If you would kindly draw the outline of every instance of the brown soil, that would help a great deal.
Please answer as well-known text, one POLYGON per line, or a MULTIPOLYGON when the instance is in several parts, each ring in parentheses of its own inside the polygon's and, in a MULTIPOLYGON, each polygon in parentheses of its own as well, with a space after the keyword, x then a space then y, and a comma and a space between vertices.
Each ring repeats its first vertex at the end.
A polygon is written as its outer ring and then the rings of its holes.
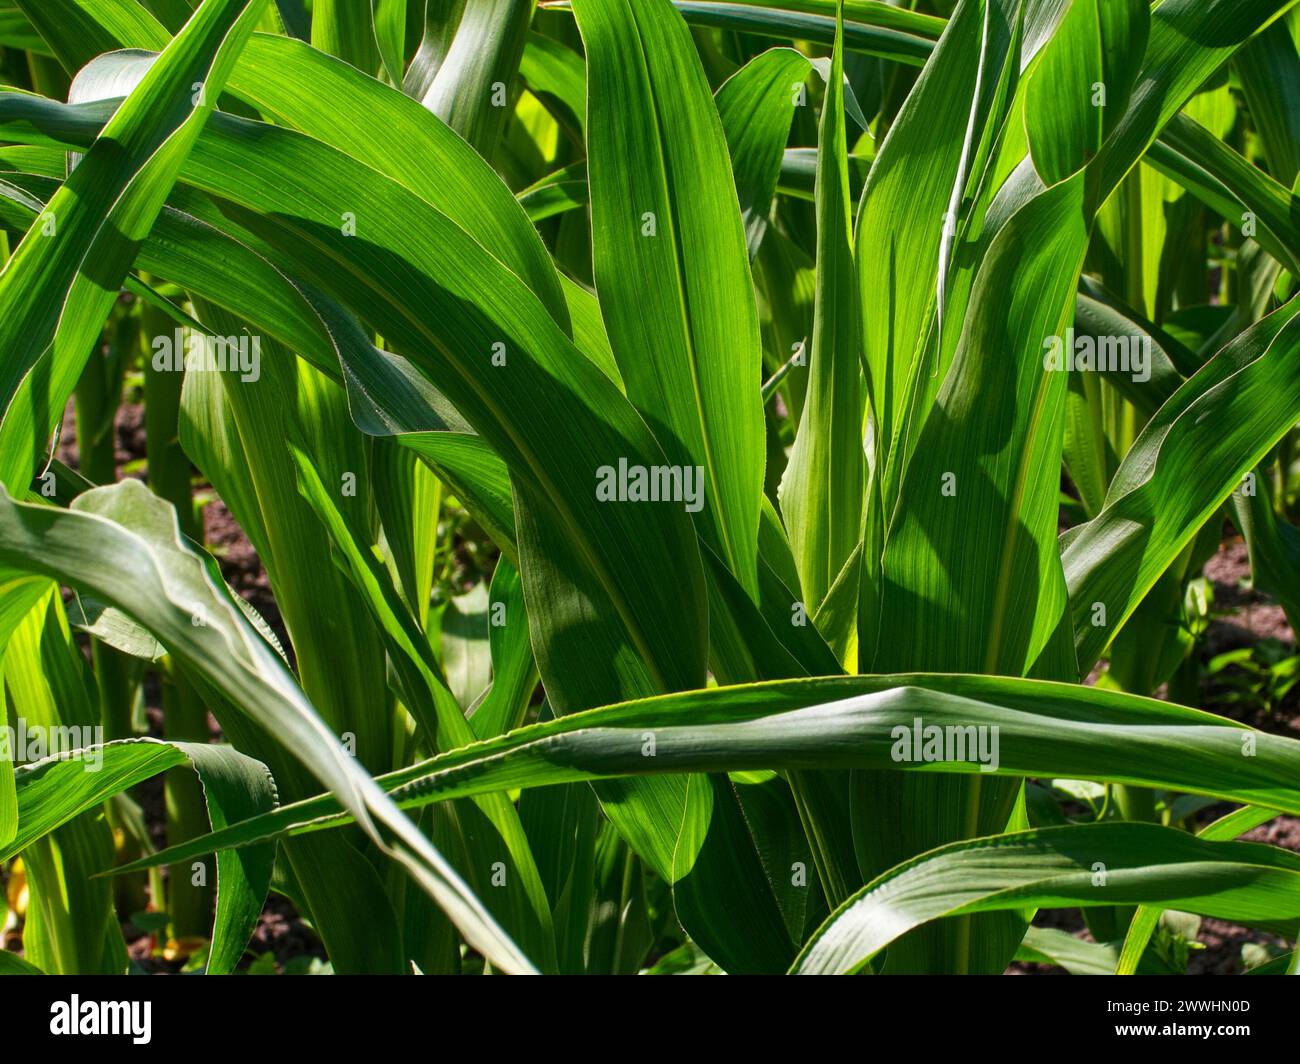
MULTIPOLYGON (((1270 597, 1251 587, 1249 558, 1245 543, 1238 537, 1227 541, 1205 565, 1204 574, 1213 586, 1215 617, 1205 634, 1203 661, 1229 651, 1252 647, 1266 640, 1275 640, 1289 654, 1296 654, 1296 637, 1281 607, 1270 597)), ((1215 684, 1222 680, 1207 676, 1201 681, 1201 702, 1206 707, 1264 731, 1295 738, 1300 737, 1300 688, 1294 690, 1271 712, 1263 705, 1222 704, 1215 700, 1215 684)))
POLYGON ((1228 616, 1214 621, 1207 633, 1207 649, 1210 656, 1229 650, 1250 646, 1264 639, 1275 639, 1294 648, 1296 639, 1282 609, 1272 599, 1250 587, 1250 565, 1247 549, 1243 540, 1237 538, 1224 544, 1205 566, 1204 574, 1213 584, 1216 612, 1226 612, 1228 616))

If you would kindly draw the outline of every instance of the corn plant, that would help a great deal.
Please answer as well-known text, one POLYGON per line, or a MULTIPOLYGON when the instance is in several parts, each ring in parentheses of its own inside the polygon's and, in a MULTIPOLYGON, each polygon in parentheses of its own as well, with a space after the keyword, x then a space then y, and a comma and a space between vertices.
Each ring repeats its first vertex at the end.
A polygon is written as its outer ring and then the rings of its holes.
POLYGON ((271 891, 307 918, 336 973, 1003 972, 1015 958, 1123 974, 1182 965, 1170 928, 1188 913, 1269 931, 1285 944, 1267 970, 1296 970, 1300 855, 1238 837, 1300 807, 1300 743, 1198 708, 1194 590, 1228 523, 1248 544, 1253 582, 1300 624, 1297 512, 1300 27, 1293 0, 460 0, 0 0, 0 635, 6 746, 0 761, 0 846, 22 935, 0 970, 119 974, 132 968, 122 921, 151 910, 172 950, 211 974, 237 972, 271 891), (265 569, 274 618, 232 588, 202 518, 219 496, 265 569), (114 420, 125 400, 144 409, 146 478, 115 461, 114 420), (1091 943, 1033 925, 1046 909, 1081 909, 1091 943), (143 783, 165 778, 165 844, 150 832, 143 783))

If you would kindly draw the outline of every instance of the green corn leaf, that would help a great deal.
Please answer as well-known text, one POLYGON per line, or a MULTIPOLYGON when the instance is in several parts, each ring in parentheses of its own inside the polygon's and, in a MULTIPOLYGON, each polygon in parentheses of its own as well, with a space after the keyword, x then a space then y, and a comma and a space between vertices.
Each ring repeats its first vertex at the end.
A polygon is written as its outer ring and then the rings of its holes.
MULTIPOLYGON (((444 213, 453 217, 535 291, 563 329, 569 326, 556 269, 522 211, 510 202, 508 190, 478 155, 447 127, 408 99, 291 39, 255 34, 231 81, 230 89, 278 123, 290 125, 332 145, 398 181, 444 213)), ((352 206, 359 225, 364 223, 364 202, 352 206)))
POLYGON ((589 191, 586 179, 586 163, 582 162, 569 165, 547 175, 518 193, 517 198, 526 211, 530 220, 538 223, 556 215, 584 207, 589 201, 589 191))
MULTIPOLYGON (((690 686, 703 666, 702 593, 694 598, 702 612, 689 624, 692 596, 680 596, 695 580, 690 563, 694 540, 687 515, 676 508, 601 505, 593 492, 597 471, 625 459, 629 465, 657 466, 657 446, 608 379, 579 356, 535 300, 500 300, 494 322, 454 296, 455 289, 507 291, 520 283, 456 225, 366 167, 291 132, 220 116, 222 133, 205 141, 186 178, 241 199, 258 213, 243 219, 258 230, 241 231, 242 238, 275 259, 287 253, 312 284, 330 287, 341 282, 340 265, 388 259, 384 244, 415 258, 420 267, 407 274, 404 285, 422 286, 420 269, 444 272, 450 287, 439 289, 445 314, 416 313, 419 300, 398 298, 390 284, 374 286, 365 311, 398 348, 419 356, 420 373, 436 371, 438 385, 508 462, 533 467, 522 489, 530 496, 558 492, 534 502, 567 527, 566 540, 576 535, 588 565, 603 553, 609 580, 601 593, 614 599, 610 610, 631 635, 616 638, 638 648, 656 673, 682 678, 664 686, 690 686), (687 562, 686 583, 669 590, 627 568, 621 544, 643 535, 647 519, 665 531, 649 541, 642 562, 648 574, 687 562), (464 336, 465 326, 480 333, 474 356, 489 366, 494 344, 505 345, 508 370, 488 374, 472 369, 465 346, 429 348, 431 327, 464 336), (369 223, 383 234, 384 246, 352 239, 335 224, 351 202, 380 205, 369 223), (323 166, 339 169, 341 182, 309 184, 303 176, 323 166), (608 393, 614 405, 598 422, 579 412, 608 393), (562 458, 555 470, 546 471, 537 445, 562 458), (303 242, 299 225, 329 238, 322 244, 303 242), (516 416, 502 418, 502 401, 517 405, 516 416), (628 598, 644 600, 635 611, 617 605, 628 598), (466 266, 471 263, 499 280, 489 282, 466 266), (651 619, 662 609, 673 619, 657 626, 651 619), (609 536, 592 532, 612 525, 625 530, 609 536), (239 158, 240 180, 232 180, 231 159, 239 158), (566 441, 587 420, 591 430, 566 441), (548 394, 561 407, 548 414, 548 394), (248 182, 248 165, 261 177, 248 182), (575 466, 573 455, 588 455, 575 466)), ((361 294, 348 282, 349 300, 361 294)))
MULTIPOLYGON (((836 33, 833 3, 820 7, 827 14, 814 14, 794 9, 795 5, 759 5, 703 0, 673 0, 673 5, 688 24, 788 40, 806 40, 830 46, 836 33)), ((907 19, 907 13, 877 3, 860 9, 864 19, 846 22, 844 36, 846 48, 909 65, 920 66, 927 60, 940 26, 939 20, 918 18, 907 19)))
MULTIPOLYGON (((853 555, 861 537, 866 476, 866 460, 862 440, 866 394, 862 379, 862 313, 855 284, 847 169, 841 47, 836 46, 821 121, 817 186, 817 274, 806 403, 780 491, 781 508, 799 574, 804 604, 810 616, 818 613, 840 571, 853 555)), ((857 603, 857 572, 852 572, 850 598, 857 603)), ((836 633, 822 632, 834 642, 836 633)))
POLYGON ((1290 190, 1256 168, 1189 116, 1182 113, 1173 117, 1147 155, 1152 165, 1176 181, 1238 228, 1244 227, 1282 264, 1294 270, 1300 262, 1300 228, 1295 220, 1298 212, 1297 198, 1290 190))
MULTIPOLYGON (((4 653, 16 628, 48 591, 48 582, 41 578, 5 571, 0 589, 0 676, 2 676, 4 653)), ((14 780, 14 751, 10 749, 8 732, 0 730, 0 737, 6 746, 0 753, 0 845, 6 845, 18 832, 18 816, 14 780)))
POLYGON ((1294 396, 1281 382, 1291 378, 1300 349, 1300 335, 1293 316, 1300 305, 1293 301, 1240 336, 1189 380, 1160 409, 1129 452, 1109 487, 1103 511, 1092 521, 1067 533, 1062 542, 1062 558, 1069 590, 1079 668, 1089 669, 1153 584, 1210 515, 1222 505, 1244 477, 1300 415, 1294 396))
MULTIPOLYGON (((405 185, 439 209, 455 217, 537 292, 563 327, 569 324, 554 267, 522 212, 512 206, 508 191, 481 158, 447 127, 405 96, 363 76, 350 66, 293 39, 259 33, 252 36, 230 79, 229 90, 270 118, 328 142, 405 185)), ((159 48, 154 34, 140 33, 120 40, 125 47, 159 48)), ((150 60, 142 56, 137 58, 146 68, 150 60)))
POLYGON ((528 633, 526 607, 520 575, 514 565, 506 559, 498 562, 489 590, 487 618, 492 670, 491 686, 470 712, 470 723, 478 739, 491 738, 521 725, 537 680, 528 633))
MULTIPOLYGON (((1300 809, 1300 795, 1293 783, 1300 742, 1255 731, 1223 718, 1148 698, 1068 684, 997 677, 918 674, 906 676, 816 678, 726 687, 630 702, 523 728, 506 736, 393 773, 380 781, 400 805, 417 805, 492 789, 547 785, 612 774, 718 769, 887 767, 910 774, 991 778, 1004 775, 1108 780, 1214 796, 1279 811, 1300 809), (900 758, 916 733, 921 728, 999 727, 997 771, 983 772, 976 756, 931 761, 900 758), (647 728, 658 737, 655 759, 640 754, 647 728)), ((310 832, 337 821, 338 801, 324 795, 147 859, 142 865, 183 859, 193 848, 248 844, 300 827, 310 832)))
POLYGON ((418 48, 409 65, 402 84, 403 92, 417 100, 424 96, 443 61, 464 8, 464 0, 425 0, 420 6, 423 10, 423 26, 418 48))
POLYGON ((567 124, 577 143, 586 143, 586 72, 582 57, 558 40, 530 30, 520 62, 520 75, 531 91, 545 101, 549 99, 559 105, 561 113, 557 117, 567 124))
MULTIPOLYGON (((932 165, 918 170, 910 165, 910 159, 927 156, 930 143, 978 143, 984 127, 998 120, 994 108, 1000 73, 1012 54, 1015 5, 994 0, 986 2, 962 2, 878 151, 864 189, 856 221, 856 258, 865 326, 864 338, 878 437, 887 448, 897 433, 896 423, 905 407, 911 367, 924 355, 923 340, 928 317, 933 311, 940 249, 962 160, 956 151, 939 154, 932 165)), ((966 190, 957 187, 958 202, 966 190)))
POLYGON ((384 70, 392 84, 400 86, 404 78, 407 0, 371 0, 371 10, 374 36, 384 70))
POLYGON ((74 74, 98 55, 125 47, 139 47, 157 50, 165 49, 172 35, 146 8, 135 0, 14 0, 15 4, 27 17, 69 74, 74 74))
POLYGON ((93 146, 45 208, 43 224, 29 231, 0 274, 0 346, 6 354, 0 397, 4 407, 0 431, 0 482, 20 491, 34 473, 39 458, 136 251, 162 205, 188 150, 193 145, 261 8, 262 0, 209 0, 107 124, 98 147, 93 146))
POLYGON ((1300 171, 1300 121, 1297 117, 1297 105, 1300 101, 1300 57, 1287 22, 1279 21, 1274 23, 1237 53, 1234 62, 1253 121, 1259 131, 1272 176, 1287 186, 1291 185, 1300 171))
MULTIPOLYGON (((300 491, 329 533, 331 542, 345 556, 352 579, 385 635, 398 669, 413 673, 405 688, 413 694, 408 704, 438 748, 448 750, 471 743, 475 736, 450 690, 423 631, 402 602, 388 572, 368 549, 356 526, 333 499, 310 458, 300 447, 291 446, 300 491)), ((508 891, 494 891, 490 896, 503 910, 502 921, 545 967, 554 967, 549 907, 514 807, 500 795, 479 799, 476 803, 500 840, 477 839, 474 855, 479 868, 490 868, 503 857, 509 859, 508 891)))
MULTIPOLYGON (((29 891, 28 917, 23 930, 24 952, 43 970, 65 974, 113 974, 125 971, 127 951, 114 917, 112 892, 89 879, 113 855, 113 834, 101 808, 60 826, 53 834, 41 834, 22 850, 29 891)), ((16 587, 7 597, 4 676, 14 734, 6 732, 6 755, 33 760, 52 752, 99 741, 100 697, 80 650, 74 641, 55 584, 41 579, 41 594, 33 603, 30 588, 16 587), (23 733, 36 736, 37 746, 22 742, 23 733), (14 613, 22 603, 32 603, 19 618, 14 613)), ((19 801, 15 845, 25 832, 25 816, 19 801)))
POLYGON ((1161 130, 1208 77, 1239 48, 1294 5, 1293 0, 1205 0, 1178 0, 1161 4, 1151 12, 1149 40, 1142 69, 1136 75, 1128 109, 1115 125, 1096 161, 1101 174, 1097 186, 1098 201, 1106 199, 1161 130))
MULTIPOLYGON (((352 733, 359 760, 376 772, 387 767, 393 740, 386 715, 365 711, 385 673, 383 648, 377 631, 360 618, 350 625, 347 647, 338 647, 336 618, 348 611, 351 595, 347 580, 331 563, 329 545, 317 534, 308 508, 298 496, 291 456, 285 441, 304 424, 319 426, 313 451, 340 490, 366 468, 362 440, 349 424, 341 390, 270 341, 264 341, 257 380, 244 380, 238 372, 211 374, 198 370, 187 372, 182 397, 182 438, 196 454, 208 456, 201 467, 251 532, 274 591, 293 646, 298 673, 305 691, 335 734, 352 733)), ((239 320, 200 303, 198 308, 216 336, 241 335, 239 320)), ((365 478, 350 500, 357 511, 369 503, 365 478)))
MULTIPOLYGON (((266 766, 228 747, 131 739, 23 765, 17 772, 21 831, 0 853, 6 858, 23 850, 43 836, 135 784, 176 766, 193 768, 201 782, 213 831, 268 811, 275 806, 276 790, 266 766)), ((207 970, 208 974, 226 974, 234 970, 255 928, 270 883, 274 845, 222 851, 217 856, 217 909, 207 970)))
POLYGON ((762 240, 775 193, 795 107, 804 104, 807 90, 804 84, 810 66, 807 58, 792 48, 773 48, 760 54, 729 78, 716 92, 715 101, 728 144, 736 188, 745 225, 747 248, 752 261, 762 240))
POLYGON ((423 106, 441 118, 483 156, 491 161, 503 127, 511 85, 520 65, 534 0, 465 0, 458 23, 433 76, 419 98, 423 106))
MULTIPOLYGON (((1138 971, 1149 941, 1157 926, 1161 912, 1159 907, 1141 906, 1134 915, 1120 953, 1113 967, 1115 974, 1133 974, 1138 971)), ((1233 839, 1273 818, 1273 811, 1246 806, 1222 817, 1196 832, 1197 837, 1212 841, 1224 841, 1233 839)))
POLYGON ((1165 827, 1117 823, 1051 828, 959 843, 927 853, 882 875, 832 915, 807 944, 794 969, 801 974, 847 973, 858 969, 902 933, 937 917, 1038 907, 1109 905, 1168 898, 1170 907, 1241 922, 1293 920, 1300 912, 1300 858, 1279 849, 1244 843, 1207 842, 1165 827))
POLYGON ((40 975, 45 974, 40 968, 15 954, 8 951, 0 950, 0 975, 40 975))
POLYGON ((758 514, 763 465, 758 329, 744 239, 722 126, 684 25, 665 0, 628 5, 627 0, 579 1, 576 11, 588 52, 589 159, 595 274, 600 305, 628 395, 653 428, 680 475, 702 475, 700 530, 747 588, 754 588, 758 514))
POLYGON ((367 74, 374 74, 379 67, 379 47, 375 36, 370 5, 354 0, 314 0, 311 23, 311 43, 314 48, 339 58, 367 74))
POLYGON ((372 834, 454 918, 465 934, 506 970, 527 970, 531 967, 423 836, 393 807, 326 728, 281 663, 249 627, 235 607, 212 584, 199 559, 177 540, 174 513, 133 480, 112 488, 98 489, 79 496, 74 510, 62 511, 0 499, 2 562, 70 582, 117 606, 155 634, 198 676, 226 695, 255 721, 275 734, 316 776, 335 790, 372 834))

